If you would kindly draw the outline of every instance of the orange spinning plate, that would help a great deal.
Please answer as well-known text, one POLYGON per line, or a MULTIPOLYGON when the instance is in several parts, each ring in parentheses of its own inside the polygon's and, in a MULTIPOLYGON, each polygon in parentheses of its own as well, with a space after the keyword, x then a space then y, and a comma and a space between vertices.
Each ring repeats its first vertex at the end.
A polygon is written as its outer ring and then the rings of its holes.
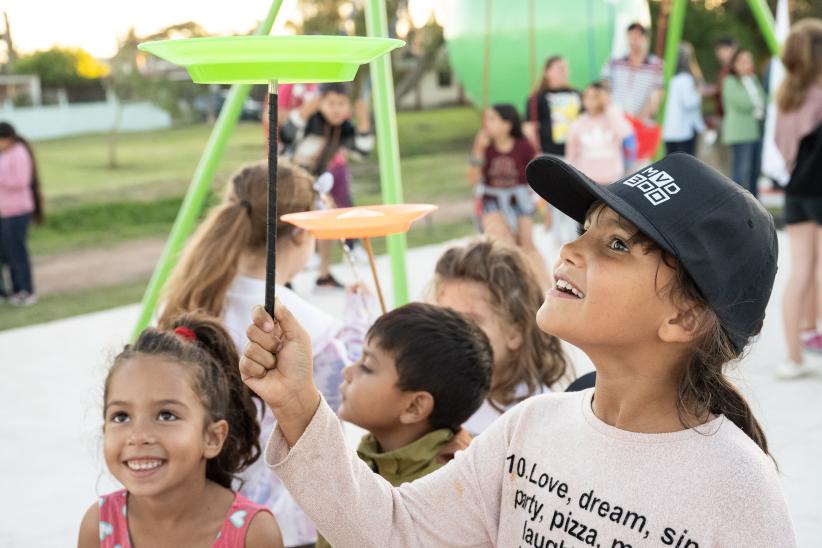
POLYGON ((282 220, 309 231, 315 238, 323 240, 378 237, 396 233, 407 232, 413 222, 436 210, 437 206, 429 204, 397 204, 387 205, 363 206, 312 211, 283 215, 282 220))

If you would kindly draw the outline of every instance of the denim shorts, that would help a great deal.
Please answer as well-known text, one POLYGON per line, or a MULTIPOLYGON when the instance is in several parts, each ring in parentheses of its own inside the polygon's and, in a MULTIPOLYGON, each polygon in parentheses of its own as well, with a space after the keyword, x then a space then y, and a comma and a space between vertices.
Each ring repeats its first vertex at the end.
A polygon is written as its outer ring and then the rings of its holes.
MULTIPOLYGON (((482 198, 482 211, 484 215, 502 211, 499 202, 499 197, 484 195, 482 198)), ((517 200, 511 200, 511 208, 517 217, 529 216, 533 213, 533 209, 529 212, 524 211, 517 200)))

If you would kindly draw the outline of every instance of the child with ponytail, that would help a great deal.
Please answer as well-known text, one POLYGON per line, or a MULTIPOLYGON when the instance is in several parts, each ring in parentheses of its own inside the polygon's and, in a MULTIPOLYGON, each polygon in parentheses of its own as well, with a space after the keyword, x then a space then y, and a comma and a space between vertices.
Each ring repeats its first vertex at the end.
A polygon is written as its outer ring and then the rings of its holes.
POLYGON ((148 546, 210 546, 225 548, 282 547, 278 526, 270 511, 231 490, 238 473, 260 457, 259 428, 251 392, 244 385, 237 371, 238 357, 232 340, 217 320, 201 314, 187 314, 170 322, 168 331, 148 328, 116 357, 104 385, 104 455, 107 468, 125 489, 105 495, 89 508, 81 524, 78 545, 82 548, 148 546))
MULTIPOLYGON (((254 306, 265 292, 266 224, 268 177, 267 164, 262 162, 243 166, 229 179, 222 202, 209 212, 185 249, 164 290, 159 325, 165 326, 180 313, 201 310, 221 319, 241 352, 245 344, 247 320, 254 306)), ((340 403, 339 387, 343 380, 343 367, 358 360, 370 317, 365 312, 361 296, 349 292, 342 322, 304 299, 285 285, 307 264, 313 253, 315 240, 311 234, 288 223, 278 221, 276 278, 276 294, 296 315, 311 335, 315 378, 327 401, 336 409, 340 403)), ((312 523, 289 495, 278 479, 260 460, 242 474, 244 483, 240 490, 248 498, 273 510, 282 531, 285 547, 315 543, 316 531, 312 523)), ((314 179, 307 171, 282 158, 278 161, 278 213, 282 215, 312 210, 318 204, 318 195, 314 188, 314 179)), ((274 417, 260 406, 261 444, 267 440, 275 424, 274 417)))
POLYGON ((395 488, 374 475, 347 450, 337 419, 313 386, 306 334, 281 302, 275 306, 275 319, 257 307, 240 367, 245 383, 268 403, 279 423, 266 446, 265 459, 298 501, 305 502, 323 536, 336 546, 565 546, 711 548, 795 548, 797 543, 776 468, 761 427, 744 397, 723 373, 761 330, 777 269, 777 235, 771 216, 748 191, 688 154, 675 153, 609 185, 602 186, 556 157, 543 156, 528 164, 528 182, 540 196, 585 226, 580 238, 563 246, 553 272, 555 282, 535 316, 540 329, 582 349, 597 369, 596 387, 577 392, 534 396, 508 411, 443 468, 413 483, 395 488))

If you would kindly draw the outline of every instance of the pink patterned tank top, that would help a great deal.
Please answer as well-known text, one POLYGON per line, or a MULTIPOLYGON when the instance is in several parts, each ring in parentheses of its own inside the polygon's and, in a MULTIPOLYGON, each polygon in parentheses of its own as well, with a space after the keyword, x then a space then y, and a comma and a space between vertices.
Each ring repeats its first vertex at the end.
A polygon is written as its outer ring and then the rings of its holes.
MULTIPOLYGON (((98 500, 100 548, 132 548, 129 534, 127 516, 127 490, 121 490, 103 496, 98 500)), ((271 512, 266 508, 253 502, 236 492, 235 498, 224 522, 214 541, 213 548, 243 548, 245 544, 245 538, 247 530, 254 516, 261 511, 271 512)))

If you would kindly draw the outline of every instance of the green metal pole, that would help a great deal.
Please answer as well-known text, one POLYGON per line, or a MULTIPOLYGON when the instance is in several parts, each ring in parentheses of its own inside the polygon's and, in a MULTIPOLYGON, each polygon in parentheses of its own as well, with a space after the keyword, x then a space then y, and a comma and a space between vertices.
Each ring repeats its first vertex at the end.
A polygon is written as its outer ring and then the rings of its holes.
MULTIPOLYGON (((154 271, 142 300, 140 314, 132 335, 133 341, 148 324, 154 313, 160 293, 177 260, 181 249, 193 230, 206 200, 217 168, 225 150, 228 139, 236 126, 243 104, 251 88, 249 84, 234 84, 231 88, 212 131, 208 142, 199 161, 161 257, 154 271)), ((265 35, 270 32, 283 0, 273 0, 272 4, 266 18, 256 31, 256 35, 265 35)))
MULTIPOLYGON (((390 55, 385 55, 370 63, 372 78, 374 110, 382 196, 384 204, 397 204, 403 201, 399 150, 391 59, 390 55)), ((405 254, 406 248, 406 234, 395 234, 387 237, 387 246, 391 260, 394 294, 394 306, 400 306, 408 302, 408 291, 405 254)), ((388 37, 388 29, 386 9, 384 0, 368 0, 365 7, 365 18, 368 37, 388 37)))
POLYGON ((779 57, 781 48, 775 33, 775 24, 774 19, 766 0, 748 0, 748 4, 756 20, 760 30, 771 53, 775 56, 779 57))
MULTIPOLYGON (((657 119, 659 126, 664 125, 665 109, 670 81, 675 71, 678 58, 678 51, 684 25, 687 4, 687 0, 673 0, 673 4, 669 16, 666 37, 663 79, 664 93, 659 107, 657 119)), ((664 153, 664 143, 661 139, 655 155, 655 159, 659 159, 664 153)))

